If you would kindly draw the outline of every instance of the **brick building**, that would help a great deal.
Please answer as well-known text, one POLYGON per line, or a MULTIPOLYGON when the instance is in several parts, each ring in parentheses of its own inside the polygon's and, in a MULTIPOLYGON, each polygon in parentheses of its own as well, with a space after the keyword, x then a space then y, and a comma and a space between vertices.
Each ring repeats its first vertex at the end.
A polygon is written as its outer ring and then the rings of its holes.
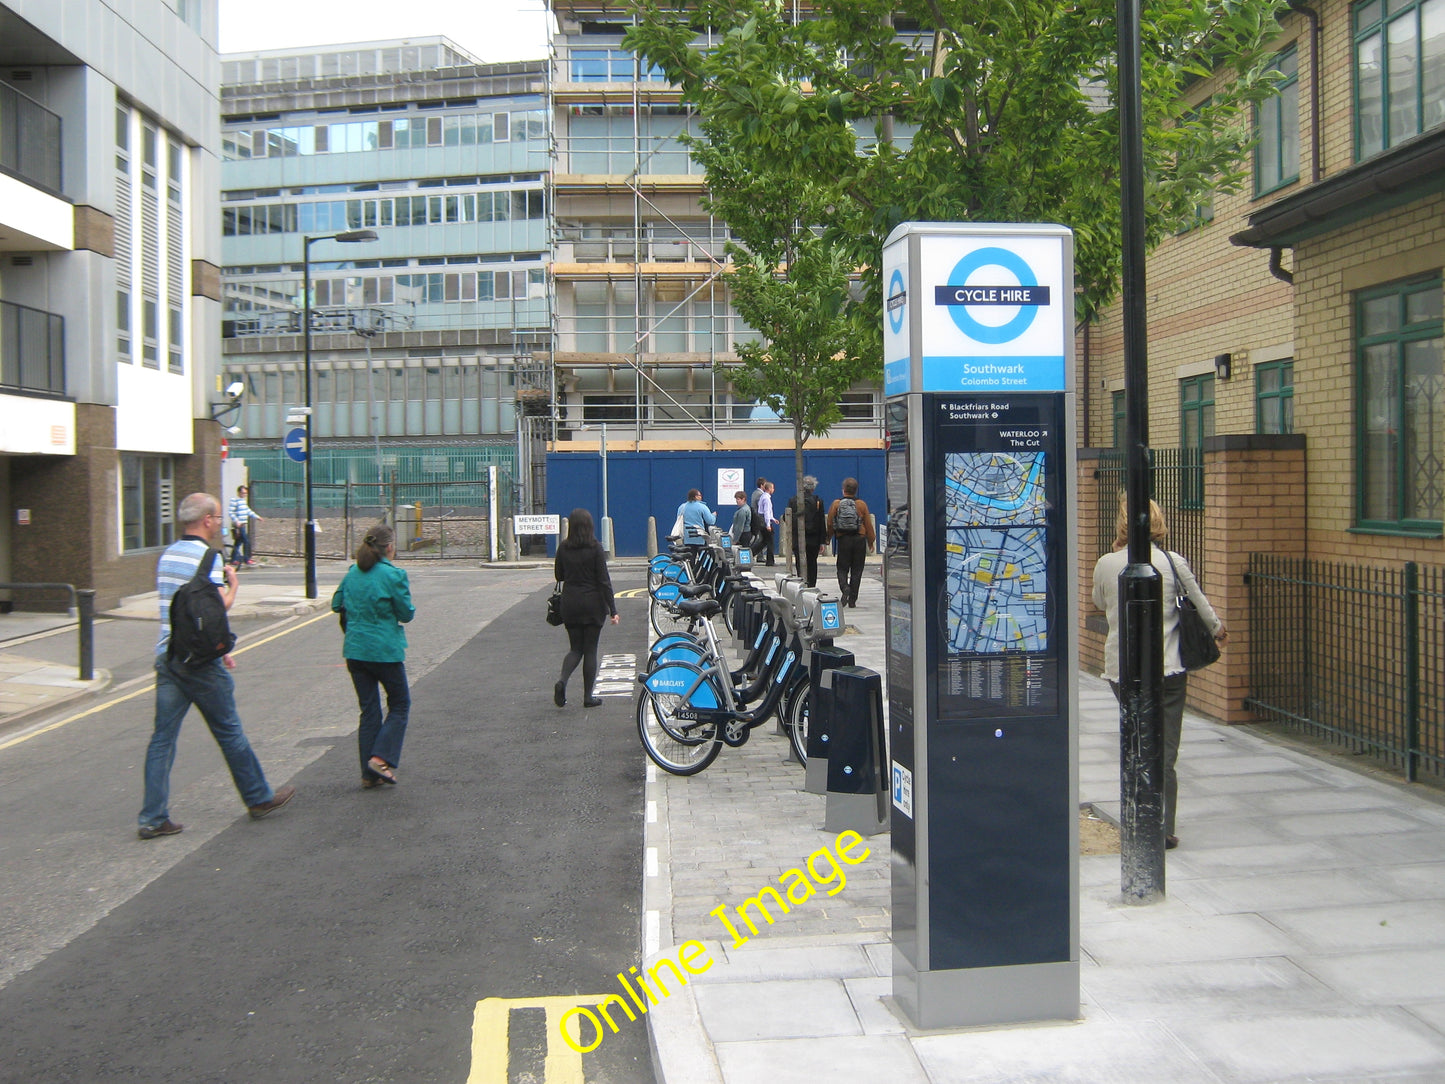
MULTIPOLYGON (((1235 636, 1224 661, 1192 682, 1191 699, 1205 712, 1234 722, 1256 717, 1281 630, 1274 624, 1265 643, 1259 576, 1246 577, 1251 553, 1296 558, 1301 576, 1324 560, 1373 584, 1404 566, 1445 566, 1445 371, 1442 367, 1442 267, 1445 263, 1445 4, 1438 0, 1328 0, 1285 11, 1274 61, 1283 77, 1278 96, 1253 112, 1257 144, 1244 187, 1201 208, 1196 225, 1161 244, 1150 256, 1147 277, 1150 444, 1174 455, 1180 484, 1167 491, 1175 539, 1194 562, 1235 636)), ((1117 477, 1106 449, 1123 440, 1123 362, 1118 306, 1080 335, 1080 435, 1094 450, 1081 457, 1080 496, 1089 507, 1080 553, 1085 593, 1093 562, 1109 539, 1117 477)), ((1439 714, 1441 673, 1438 661, 1408 676, 1386 658, 1375 668, 1380 685, 1412 685, 1439 714)), ((1084 664, 1093 665, 1102 637, 1085 601, 1084 664)), ((1217 90, 1227 71, 1188 89, 1188 105, 1199 105, 1217 90)), ((1302 601, 1294 630, 1311 652, 1308 627, 1323 620, 1302 601)), ((1330 712, 1317 691, 1298 713, 1313 718, 1330 712)))

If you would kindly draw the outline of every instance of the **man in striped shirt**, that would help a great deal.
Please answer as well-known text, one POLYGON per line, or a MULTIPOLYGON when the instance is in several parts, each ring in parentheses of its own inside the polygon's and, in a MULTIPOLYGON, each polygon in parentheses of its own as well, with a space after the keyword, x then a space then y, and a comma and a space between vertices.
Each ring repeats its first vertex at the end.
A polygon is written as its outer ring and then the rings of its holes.
POLYGON ((247 503, 248 486, 242 485, 237 488, 236 495, 230 502, 228 512, 232 527, 233 543, 231 558, 231 564, 239 568, 243 565, 254 566, 256 562, 252 559, 249 532, 251 519, 260 520, 264 518, 254 512, 247 503))
MULTIPOLYGON (((147 840, 180 833, 184 826, 169 819, 169 777, 182 721, 193 703, 200 711, 225 758, 235 784, 253 819, 263 818, 283 806, 296 794, 293 785, 272 789, 245 734, 235 706, 234 683, 228 669, 229 658, 218 658, 194 668, 169 657, 171 601, 180 587, 192 579, 217 542, 222 522, 219 502, 207 493, 193 493, 182 501, 176 514, 183 528, 183 537, 165 550, 158 561, 157 580, 161 626, 155 654, 156 696, 154 727, 145 762, 145 798, 139 817, 138 837, 147 840)), ((230 610, 237 590, 236 572, 215 554, 209 577, 217 586, 224 604, 230 610)))

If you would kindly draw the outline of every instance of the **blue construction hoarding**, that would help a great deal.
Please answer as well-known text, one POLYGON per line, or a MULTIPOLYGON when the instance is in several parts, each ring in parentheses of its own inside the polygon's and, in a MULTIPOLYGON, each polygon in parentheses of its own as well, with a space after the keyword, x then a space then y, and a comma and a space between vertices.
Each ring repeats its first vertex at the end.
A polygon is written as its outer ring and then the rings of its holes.
MULTIPOLYGON (((719 513, 719 525, 730 525, 735 504, 730 498, 719 508, 719 471, 739 471, 743 482, 739 487, 750 494, 759 475, 775 482, 778 516, 796 490, 794 453, 790 450, 717 451, 683 452, 608 452, 608 510, 613 520, 615 548, 619 556, 646 555, 648 517, 656 517, 659 538, 671 528, 677 510, 691 487, 701 490, 708 505, 719 513)), ((819 478, 818 495, 827 502, 840 495, 843 478, 853 477, 859 480, 859 494, 881 522, 885 506, 883 449, 804 449, 804 471, 819 478)), ((547 513, 566 516, 576 507, 586 508, 597 518, 603 513, 602 458, 597 452, 553 453, 547 455, 547 513)))

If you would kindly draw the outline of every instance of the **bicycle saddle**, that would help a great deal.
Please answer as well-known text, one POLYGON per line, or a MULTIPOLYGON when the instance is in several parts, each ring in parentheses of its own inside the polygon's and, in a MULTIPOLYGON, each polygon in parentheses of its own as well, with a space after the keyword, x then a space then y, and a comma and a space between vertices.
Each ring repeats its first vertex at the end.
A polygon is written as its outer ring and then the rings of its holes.
POLYGON ((679 612, 690 617, 709 617, 721 612, 722 606, 717 600, 709 598, 703 599, 692 599, 680 601, 676 606, 679 612))

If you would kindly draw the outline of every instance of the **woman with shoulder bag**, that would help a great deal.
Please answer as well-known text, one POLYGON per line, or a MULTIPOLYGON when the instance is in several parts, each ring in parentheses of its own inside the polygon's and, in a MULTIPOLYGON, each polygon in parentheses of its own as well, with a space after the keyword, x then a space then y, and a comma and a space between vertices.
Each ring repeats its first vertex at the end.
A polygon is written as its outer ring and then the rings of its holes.
POLYGON ((415 613, 406 572, 392 565, 395 549, 393 529, 380 523, 370 528, 356 552, 355 561, 332 596, 331 609, 341 614, 345 638, 343 652, 360 707, 358 738, 363 787, 372 788, 381 783, 394 784, 409 718, 410 696, 405 667, 406 636, 402 625, 411 621, 415 613), (380 705, 380 689, 386 692, 386 711, 384 717, 380 705))
MULTIPOLYGON (((1164 686, 1163 691, 1164 788, 1166 849, 1174 849, 1180 842, 1175 834, 1177 795, 1176 763, 1181 740, 1182 718, 1187 694, 1188 672, 1180 658, 1180 613, 1174 602, 1181 594, 1191 600, 1219 646, 1227 643, 1229 633, 1203 593, 1185 557, 1162 548, 1167 538, 1167 526, 1161 509, 1152 499, 1149 504, 1150 516, 1151 562, 1159 572, 1163 583, 1164 686)), ((1108 628, 1103 675, 1118 699, 1120 618, 1118 580, 1127 563, 1127 508, 1121 497, 1116 523, 1116 536, 1112 551, 1098 559, 1093 574, 1092 597, 1095 605, 1106 613, 1108 628)))
POLYGON ((619 622, 605 554, 594 533, 593 520, 588 510, 577 508, 569 516, 567 537, 558 545, 555 563, 555 579, 562 584, 561 606, 563 622, 568 634, 570 650, 563 660, 560 677, 554 686, 554 703, 560 707, 566 705, 566 685, 580 661, 583 667, 584 707, 599 707, 603 701, 593 693, 598 669, 598 647, 603 626, 609 619, 614 626, 619 622))

